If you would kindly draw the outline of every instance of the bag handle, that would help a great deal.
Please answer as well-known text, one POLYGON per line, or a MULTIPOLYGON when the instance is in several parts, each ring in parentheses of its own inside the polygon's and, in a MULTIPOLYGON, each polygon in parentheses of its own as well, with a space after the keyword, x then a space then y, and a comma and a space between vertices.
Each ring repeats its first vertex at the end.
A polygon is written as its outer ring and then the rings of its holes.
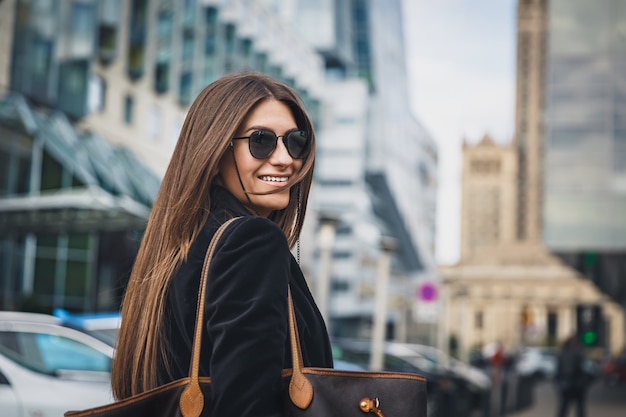
POLYGON ((311 383, 304 375, 302 371, 303 366, 303 362, 296 321, 291 290, 289 286, 288 297, 289 321, 289 328, 292 359, 292 375, 289 387, 289 395, 292 403, 301 409, 306 409, 312 401, 313 395, 313 388, 311 383))
POLYGON ((214 235, 207 249, 202 271, 197 305, 196 318, 191 361, 189 374, 190 382, 181 394, 179 405, 183 417, 199 417, 204 407, 204 397, 199 385, 199 369, 202 331, 203 323, 206 288, 209 267, 216 247, 219 240, 225 230, 236 218, 231 218, 220 226, 214 235))

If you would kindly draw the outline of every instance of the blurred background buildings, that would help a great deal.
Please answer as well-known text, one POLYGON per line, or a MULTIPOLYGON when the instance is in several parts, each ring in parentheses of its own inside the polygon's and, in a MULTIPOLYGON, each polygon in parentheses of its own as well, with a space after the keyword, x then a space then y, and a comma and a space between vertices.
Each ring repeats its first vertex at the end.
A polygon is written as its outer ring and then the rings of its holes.
POLYGON ((251 70, 264 72, 289 84, 300 94, 314 121, 319 139, 318 164, 307 223, 302 238, 302 266, 334 335, 369 337, 374 320, 382 323, 390 337, 418 338, 418 329, 434 329, 432 318, 425 326, 418 324, 416 288, 425 279, 437 281, 434 253, 437 152, 435 142, 413 116, 409 104, 404 48, 401 1, 365 0, 336 1, 166 0, 5 0, 0 2, 0 84, 5 91, 0 103, 0 308, 7 310, 32 310, 48 312, 57 307, 77 312, 116 310, 148 215, 190 102, 204 86, 226 73, 251 70), (377 276, 389 274, 388 298, 374 316, 377 276))
POLYGON ((518 4, 516 113, 515 118, 515 137, 510 145, 496 145, 488 135, 475 145, 464 144, 463 153, 463 178, 461 256, 459 264, 440 270, 445 282, 446 312, 442 317, 442 339, 452 337, 465 357, 487 344, 500 340, 510 351, 527 344, 557 344, 575 332, 588 347, 619 352, 625 345, 626 267, 626 132, 624 128, 626 83, 624 36, 626 25, 626 3, 609 0, 594 2, 559 0, 520 0, 518 4))
POLYGON ((436 268, 434 256, 438 153, 436 142, 413 115, 408 95, 401 0, 1 0, 0 5, 0 173, 0 309, 50 311, 58 306, 75 312, 117 310, 141 234, 190 102, 205 85, 229 72, 253 70, 270 74, 296 89, 313 117, 319 142, 316 175, 302 242, 302 266, 333 336, 371 337, 374 324, 383 322, 388 338, 435 344, 466 357, 482 346, 502 340, 508 350, 531 344, 555 344, 574 331, 590 330, 592 346, 616 350, 624 346, 626 293, 626 53, 626 3, 616 0, 518 0, 516 130, 511 145, 498 145, 487 135, 477 145, 464 144, 461 258, 456 266, 436 268), (385 303, 375 303, 382 277, 389 278, 385 303))

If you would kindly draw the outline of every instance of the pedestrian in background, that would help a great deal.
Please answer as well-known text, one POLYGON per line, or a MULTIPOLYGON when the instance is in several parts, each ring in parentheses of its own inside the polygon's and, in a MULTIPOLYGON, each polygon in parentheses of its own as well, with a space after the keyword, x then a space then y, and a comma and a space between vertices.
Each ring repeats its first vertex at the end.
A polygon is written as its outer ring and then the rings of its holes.
POLYGON ((505 416, 507 409, 506 358, 503 343, 498 340, 495 344, 495 348, 489 360, 491 370, 494 398, 492 402, 492 408, 497 416, 505 416))
POLYGON ((585 417, 586 413, 586 396, 588 388, 590 384, 590 377, 585 369, 585 356, 582 348, 576 336, 570 336, 564 343, 558 357, 557 368, 555 378, 559 399, 558 412, 557 417, 566 417, 569 409, 572 404, 576 404, 576 412, 577 417, 585 417))
POLYGON ((312 124, 299 99, 290 87, 265 75, 253 73, 229 75, 216 80, 201 92, 190 108, 152 210, 123 301, 121 329, 112 371, 112 390, 116 399, 124 399, 187 376, 189 372, 201 271, 208 245, 219 226, 231 218, 237 218, 224 232, 216 247, 209 271, 206 292, 199 375, 211 377, 211 415, 215 417, 283 417, 283 369, 292 367, 288 323, 288 287, 291 291, 302 350, 304 366, 332 367, 332 353, 326 328, 299 266, 290 250, 298 240, 303 224, 314 167, 314 136, 312 124))

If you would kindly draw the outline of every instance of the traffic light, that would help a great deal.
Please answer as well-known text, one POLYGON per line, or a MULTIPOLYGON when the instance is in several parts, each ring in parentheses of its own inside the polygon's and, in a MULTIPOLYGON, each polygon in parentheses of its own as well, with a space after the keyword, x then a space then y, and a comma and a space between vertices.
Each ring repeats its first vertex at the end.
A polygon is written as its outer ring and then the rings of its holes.
POLYGON ((602 345, 603 324, 602 311, 601 306, 596 304, 581 304, 576 306, 576 314, 577 334, 580 341, 584 346, 597 347, 602 345))

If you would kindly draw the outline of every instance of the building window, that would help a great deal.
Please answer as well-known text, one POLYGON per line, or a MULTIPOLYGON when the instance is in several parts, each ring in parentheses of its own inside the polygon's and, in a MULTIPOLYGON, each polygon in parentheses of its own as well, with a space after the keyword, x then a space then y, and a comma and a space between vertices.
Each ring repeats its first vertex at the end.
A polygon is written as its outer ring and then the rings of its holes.
POLYGON ((96 112, 100 112, 104 111, 106 104, 106 83, 104 79, 96 75, 92 75, 90 78, 88 88, 88 96, 87 100, 88 110, 89 113, 96 112))
POLYGON ((483 329, 483 312, 481 311, 475 313, 475 328, 478 329, 483 329))
POLYGON ((62 63, 59 67, 58 106, 70 116, 74 118, 80 118, 86 116, 88 109, 88 96, 90 64, 87 59, 74 59, 62 63))
POLYGON ((92 56, 94 52, 95 38, 94 26, 96 25, 96 14, 94 5, 78 2, 71 3, 70 33, 69 33, 71 49, 71 57, 81 57, 92 56))
POLYGON ((333 293, 342 292, 346 292, 350 290, 350 283, 347 279, 333 278, 335 279, 331 279, 331 289, 333 293))
POLYGON ((206 7, 205 12, 205 24, 207 29, 215 30, 216 25, 218 20, 218 8, 214 7, 209 6, 211 7, 206 7))
POLYGON ((181 74, 180 78, 179 95, 179 101, 181 105, 186 106, 190 104, 192 99, 191 94, 192 96, 192 76, 191 72, 186 72, 181 74))
POLYGON ((205 37, 204 47, 205 45, 205 56, 210 57, 216 54, 216 47, 217 43, 216 36, 212 34, 210 34, 205 37))
POLYGON ((147 128, 148 130, 148 134, 151 140, 156 141, 158 140, 161 132, 162 113, 159 107, 154 106, 151 111, 149 115, 149 120, 147 128))
POLYGON ((30 67, 31 71, 31 95, 40 99, 47 100, 49 91, 48 85, 52 67, 52 58, 53 42, 47 39, 39 38, 35 35, 33 40, 30 61, 32 63, 30 67))
POLYGON ((90 279, 90 263, 93 244, 93 237, 87 233, 61 234, 39 235, 37 239, 36 257, 34 266, 33 299, 37 301, 40 307, 47 308, 59 307, 82 308, 88 294, 90 279))
POLYGON ((98 47, 100 60, 104 64, 108 64, 115 58, 117 51, 119 24, 121 16, 121 8, 119 0, 99 0, 98 19, 98 47))
POLYGON ((498 174, 500 171, 500 161, 492 159, 475 159, 471 161, 470 166, 471 172, 475 174, 498 174))
POLYGON ((157 31, 156 62, 154 70, 154 88, 157 93, 164 93, 168 91, 170 86, 170 70, 172 55, 171 50, 171 46, 173 31, 173 16, 171 8, 171 4, 166 4, 164 9, 160 10, 158 16, 157 31))
POLYGON ((245 38, 247 39, 241 39, 240 42, 240 49, 242 56, 248 58, 251 56, 253 49, 253 43, 251 39, 245 38))
POLYGON ((182 56, 183 64, 188 64, 192 61, 194 53, 194 46, 195 40, 193 31, 185 31, 183 35, 182 48, 182 56))
POLYGON ((64 168, 54 157, 44 150, 42 161, 41 175, 40 180, 40 191, 42 192, 73 188, 80 188, 85 186, 84 182, 79 179, 70 171, 64 168))
POLYGON ((255 66, 257 71, 263 72, 267 72, 268 63, 268 59, 267 54, 262 52, 258 52, 256 55, 255 60, 255 66))
POLYGON ((0 196, 11 195, 23 195, 28 193, 30 189, 31 155, 33 138, 0 125, 0 196))
POLYGON ((116 51, 118 27, 117 26, 101 23, 98 30, 98 43, 99 55, 100 59, 103 64, 108 64, 114 59, 116 51))
POLYGON ((133 121, 133 117, 134 105, 133 97, 129 95, 127 95, 124 100, 124 121, 127 125, 131 125, 133 121))
POLYGON ((342 250, 336 250, 334 251, 333 252, 333 258, 336 259, 348 259, 352 257, 352 253, 350 251, 342 250))
POLYGON ((42 192, 53 190, 59 190, 63 188, 63 168, 61 164, 47 152, 44 151, 42 163, 40 190, 42 192))
POLYGON ((131 79, 136 79, 142 76, 144 71, 145 55, 147 28, 147 0, 133 0, 131 4, 131 12, 128 47, 128 74, 131 79))
POLYGON ((169 81, 170 67, 169 62, 161 62, 156 64, 155 69, 155 75, 154 80, 155 84, 154 88, 157 93, 164 93, 168 91, 169 87, 169 81))

